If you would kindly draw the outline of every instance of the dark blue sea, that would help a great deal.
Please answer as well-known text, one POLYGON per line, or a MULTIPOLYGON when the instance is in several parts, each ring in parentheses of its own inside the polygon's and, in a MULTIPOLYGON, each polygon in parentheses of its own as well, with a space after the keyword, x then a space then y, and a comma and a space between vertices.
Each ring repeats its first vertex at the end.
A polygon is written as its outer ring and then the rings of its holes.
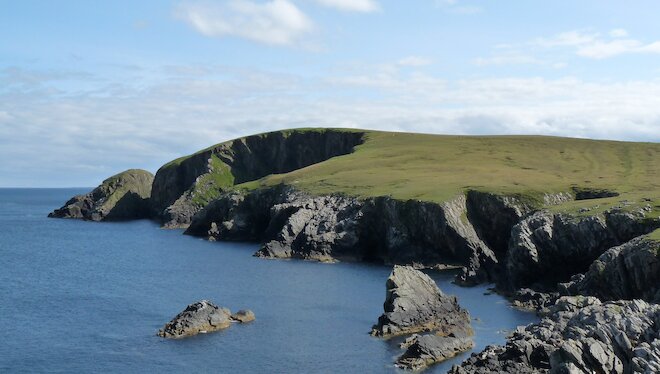
MULTIPOLYGON (((348 263, 328 264, 300 261, 266 260, 253 257, 257 244, 209 242, 183 235, 180 230, 163 230, 150 221, 119 223, 100 223, 45 218, 48 213, 74 195, 89 189, 0 189, 0 372, 194 372, 249 373, 394 373, 393 360, 401 353, 395 341, 383 341, 367 334, 382 312, 386 279, 391 271, 390 267, 348 263), (209 299, 232 310, 248 308, 255 312, 257 321, 246 325, 234 325, 225 331, 179 340, 165 340, 156 336, 157 330, 190 303, 201 299, 209 299)), ((488 287, 460 288, 451 283, 453 273, 429 273, 446 293, 455 294, 474 319, 476 351, 489 344, 504 342, 506 333, 517 326, 536 321, 535 315, 514 310, 499 295, 484 295, 488 287)), ((427 372, 440 373, 467 357, 468 353, 433 368, 427 372)))

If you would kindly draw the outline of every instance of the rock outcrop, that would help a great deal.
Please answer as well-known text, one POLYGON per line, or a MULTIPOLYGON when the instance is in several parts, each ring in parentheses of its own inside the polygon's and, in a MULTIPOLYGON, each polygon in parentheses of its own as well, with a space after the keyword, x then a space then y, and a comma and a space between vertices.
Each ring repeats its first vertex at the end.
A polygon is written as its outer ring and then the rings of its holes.
POLYGON ((461 337, 453 336, 441 336, 430 334, 419 336, 415 336, 409 344, 405 352, 396 360, 396 366, 403 369, 414 370, 420 370, 435 363, 444 361, 462 352, 472 349, 474 344, 471 338, 465 336, 461 337))
POLYGON ((489 346, 483 351, 475 354, 459 366, 452 367, 451 374, 494 373, 633 373, 655 373, 660 371, 660 305, 647 303, 640 300, 607 302, 603 304, 598 299, 591 297, 561 297, 550 310, 547 316, 538 323, 518 328, 507 340, 506 346, 489 346))
POLYGON ((464 216, 466 200, 464 195, 446 203, 438 204, 411 200, 400 201, 389 198, 358 199, 340 195, 313 196, 287 186, 276 186, 249 192, 233 192, 225 194, 195 215, 186 233, 215 240, 249 240, 260 241, 264 244, 255 255, 270 258, 297 258, 322 261, 342 260, 359 261, 370 261, 393 264, 414 264, 428 267, 476 263, 474 276, 487 280, 492 276, 497 261, 494 254, 479 237, 464 216))
POLYGON ((203 333, 216 331, 228 328, 231 324, 231 314, 228 309, 219 307, 207 300, 203 300, 189 305, 180 313, 164 326, 163 329, 159 330, 158 335, 165 338, 180 338, 187 337, 203 333))
POLYGON ((154 176, 146 170, 130 169, 106 179, 94 190, 86 194, 76 196, 66 202, 64 206, 50 213, 48 217, 61 218, 73 218, 96 221, 137 219, 148 218, 150 214, 150 198, 151 188, 154 176))
POLYGON ((456 297, 444 294, 430 277, 420 271, 408 266, 395 266, 386 284, 387 290, 384 306, 384 314, 379 317, 377 324, 373 326, 371 334, 375 336, 388 337, 426 331, 433 331, 442 336, 453 334, 457 336, 467 336, 472 334, 469 312, 459 306, 456 297))
POLYGON ((172 161, 159 169, 155 177, 152 193, 152 204, 155 216, 159 218, 166 227, 187 227, 194 214, 234 185, 255 180, 270 174, 284 173, 305 167, 334 157, 351 153, 356 146, 364 142, 364 132, 332 130, 312 130, 280 131, 246 137, 219 144, 187 157, 172 161))
POLYGON ((639 299, 660 303, 660 242, 643 236, 634 239, 622 245, 609 249, 596 260, 591 265, 586 273, 575 276, 571 282, 561 285, 563 293, 575 295, 590 295, 598 297, 602 300, 639 299))
POLYGON ((532 214, 513 227, 505 262, 505 269, 508 289, 513 290, 523 287, 530 287, 538 289, 552 289, 560 282, 568 282, 573 275, 585 272, 594 260, 609 249, 653 230, 660 225, 660 220, 651 220, 645 219, 646 210, 642 209, 636 212, 608 211, 601 215, 582 217, 574 217, 542 211, 532 214))

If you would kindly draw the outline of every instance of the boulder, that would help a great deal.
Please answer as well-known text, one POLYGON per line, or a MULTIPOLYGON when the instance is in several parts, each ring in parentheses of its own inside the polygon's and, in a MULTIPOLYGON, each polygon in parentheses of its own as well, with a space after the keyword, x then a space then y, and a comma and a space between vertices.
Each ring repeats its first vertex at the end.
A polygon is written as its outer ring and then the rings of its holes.
POLYGON ((408 266, 395 266, 386 284, 387 288, 386 299, 384 306, 385 313, 379 317, 377 324, 373 326, 371 334, 375 336, 388 337, 424 331, 436 331, 439 335, 446 336, 451 334, 462 335, 472 335, 469 312, 459 306, 456 297, 444 294, 430 277, 420 271, 408 266))
POLYGON ((87 194, 75 196, 58 209, 49 214, 49 217, 58 218, 73 218, 96 221, 139 219, 150 217, 150 193, 154 176, 146 170, 130 169, 106 179, 96 188, 87 194))
POLYGON ((188 305, 185 310, 178 314, 159 331, 158 335, 165 338, 180 338, 192 336, 202 333, 217 331, 230 327, 232 318, 229 310, 225 308, 221 308, 206 299, 198 302, 188 305))

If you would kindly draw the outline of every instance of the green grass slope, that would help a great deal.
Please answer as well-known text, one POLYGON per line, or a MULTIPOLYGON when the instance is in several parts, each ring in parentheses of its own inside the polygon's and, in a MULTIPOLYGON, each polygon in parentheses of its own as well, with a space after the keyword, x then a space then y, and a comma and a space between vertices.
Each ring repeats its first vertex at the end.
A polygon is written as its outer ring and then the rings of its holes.
POLYGON ((436 202, 442 202, 471 189, 510 195, 518 195, 540 204, 544 193, 570 192, 573 188, 613 190, 621 196, 601 199, 574 201, 562 205, 559 209, 572 210, 603 209, 616 205, 635 206, 650 204, 656 210, 660 210, 660 143, 639 143, 538 136, 452 136, 366 131, 366 142, 356 148, 354 153, 338 157, 285 174, 273 175, 238 186, 247 189, 286 183, 315 194, 340 193, 363 197, 388 196, 398 199, 413 199, 436 202))

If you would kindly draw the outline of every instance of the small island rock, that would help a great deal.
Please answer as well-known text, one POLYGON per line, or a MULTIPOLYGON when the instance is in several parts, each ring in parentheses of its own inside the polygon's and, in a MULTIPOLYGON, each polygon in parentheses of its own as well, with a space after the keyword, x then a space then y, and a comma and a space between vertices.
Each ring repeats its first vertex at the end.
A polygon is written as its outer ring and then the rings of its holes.
POLYGON ((195 335, 201 333, 217 331, 227 328, 231 325, 231 314, 228 309, 219 307, 207 300, 203 300, 189 305, 180 313, 164 326, 163 329, 159 330, 158 335, 165 338, 181 338, 195 335))
POLYGON ((428 276, 410 266, 402 266, 396 265, 387 281, 387 293, 384 308, 385 313, 379 317, 377 324, 373 326, 371 334, 375 336, 388 337, 425 331, 435 331, 440 335, 448 335, 453 333, 464 336, 472 334, 469 313, 458 305, 456 297, 443 294, 434 281, 428 276))

